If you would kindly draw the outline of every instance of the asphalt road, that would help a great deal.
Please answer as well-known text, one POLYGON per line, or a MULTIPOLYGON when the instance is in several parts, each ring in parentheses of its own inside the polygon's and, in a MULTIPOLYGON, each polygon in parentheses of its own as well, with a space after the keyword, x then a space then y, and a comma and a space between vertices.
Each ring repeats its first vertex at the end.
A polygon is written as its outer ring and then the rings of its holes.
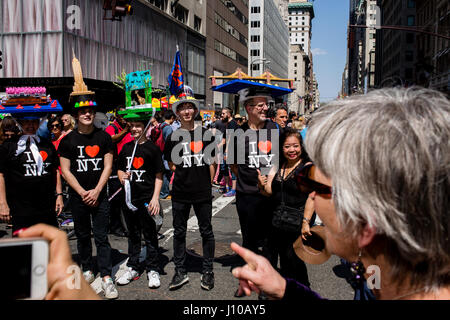
MULTIPOLYGON (((238 284, 237 280, 231 275, 231 269, 238 261, 230 248, 231 241, 241 244, 241 238, 239 222, 233 198, 224 198, 214 187, 213 218, 213 226, 216 242, 216 251, 214 264, 215 286, 213 290, 209 291, 202 290, 200 286, 201 268, 201 238, 196 219, 192 210, 191 217, 188 223, 187 242, 187 258, 188 274, 190 281, 177 291, 169 291, 168 286, 174 274, 174 265, 171 260, 173 255, 172 242, 173 231, 172 227, 171 200, 162 200, 161 203, 165 213, 163 225, 160 231, 165 237, 159 241, 160 247, 160 262, 163 272, 161 276, 161 288, 149 290, 145 273, 137 280, 125 286, 118 286, 119 300, 237 300, 241 301, 258 299, 257 295, 253 294, 249 297, 237 298, 233 296, 238 284)), ((339 260, 336 256, 332 256, 327 262, 321 265, 307 265, 311 288, 326 298, 334 300, 352 300, 354 291, 343 277, 344 273, 339 260)), ((126 264, 128 243, 126 238, 109 235, 110 243, 113 250, 113 273, 117 276, 121 274, 126 264)), ((69 240, 74 259, 78 262, 76 239, 69 240)), ((0 224, 0 237, 10 238, 10 229, 6 230, 5 224, 0 224)), ((91 286, 103 297, 100 287, 100 278, 97 272, 97 278, 91 286)), ((95 246, 92 238, 94 260, 96 254, 95 246)), ((145 252, 141 252, 142 259, 145 252)))

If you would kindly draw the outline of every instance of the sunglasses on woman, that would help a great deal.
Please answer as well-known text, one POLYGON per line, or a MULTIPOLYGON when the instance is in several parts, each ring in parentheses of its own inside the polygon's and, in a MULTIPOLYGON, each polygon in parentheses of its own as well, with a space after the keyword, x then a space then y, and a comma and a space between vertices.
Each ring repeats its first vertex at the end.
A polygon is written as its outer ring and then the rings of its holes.
POLYGON ((323 184, 316 181, 311 177, 315 177, 316 165, 310 164, 303 167, 297 174, 295 178, 296 179, 297 187, 301 192, 308 193, 315 192, 320 195, 331 196, 332 194, 332 188, 329 186, 323 184))

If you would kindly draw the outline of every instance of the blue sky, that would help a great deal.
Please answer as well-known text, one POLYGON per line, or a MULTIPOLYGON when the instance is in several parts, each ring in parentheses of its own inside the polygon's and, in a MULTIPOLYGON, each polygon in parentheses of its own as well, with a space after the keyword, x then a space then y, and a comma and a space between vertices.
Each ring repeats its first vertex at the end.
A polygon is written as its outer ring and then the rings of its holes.
POLYGON ((349 12, 349 0, 316 0, 313 2, 314 6, 315 17, 312 21, 312 34, 311 49, 313 53, 314 71, 318 80, 321 103, 336 98, 341 88, 341 82, 346 60, 347 40, 347 28, 349 12))

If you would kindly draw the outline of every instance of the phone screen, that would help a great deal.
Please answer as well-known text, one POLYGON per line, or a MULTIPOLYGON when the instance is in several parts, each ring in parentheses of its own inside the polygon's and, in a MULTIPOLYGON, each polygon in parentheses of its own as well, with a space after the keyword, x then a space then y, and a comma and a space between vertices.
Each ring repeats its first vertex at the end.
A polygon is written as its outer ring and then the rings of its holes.
POLYGON ((0 298, 15 299, 20 299, 29 298, 31 294, 32 260, 32 247, 31 243, 26 245, 8 246, 0 247, 0 256, 2 260, 0 264, 0 274, 4 275, 0 292, 0 298))

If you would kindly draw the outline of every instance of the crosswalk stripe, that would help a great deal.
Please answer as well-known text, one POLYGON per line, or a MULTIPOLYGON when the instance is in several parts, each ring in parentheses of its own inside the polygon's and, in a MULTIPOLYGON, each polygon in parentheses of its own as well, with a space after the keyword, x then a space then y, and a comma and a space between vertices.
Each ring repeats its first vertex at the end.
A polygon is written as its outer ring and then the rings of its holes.
MULTIPOLYGON (((212 216, 214 216, 224 208, 236 198, 234 197, 224 197, 222 196, 213 201, 212 206, 212 216)), ((128 258, 116 264, 112 269, 112 277, 117 280, 126 270, 126 266, 128 259, 128 258)), ((193 231, 198 230, 198 223, 197 218, 194 214, 188 221, 188 225, 187 227, 189 231, 193 231)), ((159 246, 164 247, 173 236, 174 229, 170 227, 164 234, 164 242, 159 246)), ((97 277, 91 284, 91 287, 95 290, 97 294, 102 291, 101 282, 101 277, 97 277)), ((144 261, 146 254, 146 249, 145 247, 141 249, 140 257, 140 261, 144 261)), ((162 211, 165 214, 171 211, 172 207, 170 206, 162 211)))

